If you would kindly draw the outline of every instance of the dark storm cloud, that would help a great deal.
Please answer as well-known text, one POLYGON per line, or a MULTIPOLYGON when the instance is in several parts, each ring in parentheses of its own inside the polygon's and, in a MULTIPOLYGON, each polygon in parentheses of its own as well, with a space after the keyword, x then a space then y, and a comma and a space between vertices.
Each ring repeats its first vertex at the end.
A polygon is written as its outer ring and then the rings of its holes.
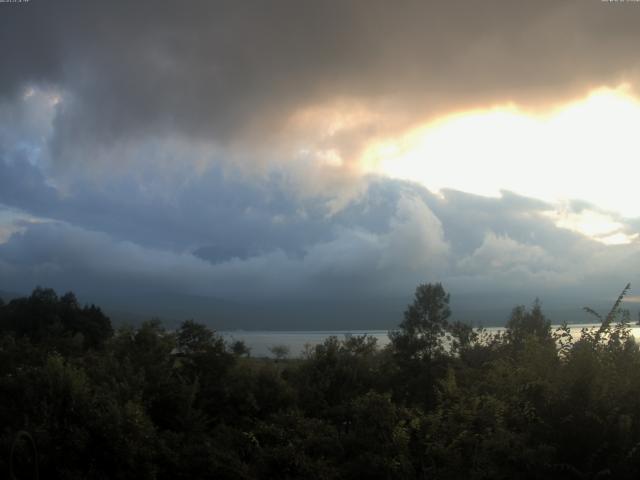
MULTIPOLYGON (((440 223, 423 202, 416 198, 400 196, 392 215, 384 220, 387 228, 377 233, 362 227, 353 213, 348 227, 340 221, 327 222, 316 216, 297 223, 282 221, 280 236, 288 235, 295 248, 286 249, 286 242, 273 243, 268 225, 252 225, 258 237, 237 234, 220 244, 227 249, 242 249, 244 242, 258 241, 259 253, 206 259, 185 250, 155 248, 154 236, 162 236, 166 227, 148 220, 146 227, 151 231, 146 242, 135 242, 65 222, 47 221, 25 224, 0 247, 0 274, 22 288, 35 280, 54 285, 74 285, 86 290, 105 285, 112 291, 154 289, 237 298, 250 293, 249 298, 296 295, 303 298, 361 294, 395 284, 398 272, 409 269, 423 274, 442 267, 441 256, 447 252, 440 223), (318 231, 319 224, 324 228, 322 234, 304 237, 298 234, 298 230, 318 231)), ((185 223, 197 227, 202 218, 195 214, 186 218, 185 223)), ((215 240, 217 226, 213 224, 209 232, 209 241, 215 240)), ((224 220, 237 214, 230 207, 224 220)))
MULTIPOLYGON (((14 223, 13 234, 0 247, 0 274, 15 286, 27 289, 34 283, 50 284, 62 289, 121 292, 160 291, 231 298, 330 298, 405 295, 417 282, 442 280, 459 294, 483 291, 528 292, 533 295, 574 290, 594 291, 636 279, 637 245, 607 247, 583 236, 555 226, 543 213, 551 207, 540 202, 508 194, 494 200, 447 190, 441 198, 414 184, 371 178, 365 191, 341 211, 329 217, 321 207, 307 208, 304 201, 287 193, 285 184, 269 185, 267 196, 260 186, 205 189, 204 185, 215 183, 216 172, 202 176, 202 184, 177 192, 171 203, 163 204, 159 196, 143 203, 134 185, 123 182, 120 188, 96 192, 80 189, 50 205, 47 220, 14 223)), ((43 211, 23 203, 11 205, 30 215, 43 211)))
POLYGON ((279 132, 285 119, 297 108, 343 98, 355 98, 365 102, 383 100, 389 108, 401 111, 408 121, 464 106, 482 105, 494 101, 548 102, 599 84, 635 79, 640 65, 636 51, 640 10, 634 4, 612 5, 598 0, 515 2, 435 2, 201 1, 48 1, 34 0, 26 4, 3 4, 0 13, 1 64, 0 95, 13 97, 29 84, 58 89, 65 97, 56 117, 53 150, 55 157, 78 157, 89 162, 98 157, 91 149, 147 135, 177 133, 225 142, 269 137, 279 132))

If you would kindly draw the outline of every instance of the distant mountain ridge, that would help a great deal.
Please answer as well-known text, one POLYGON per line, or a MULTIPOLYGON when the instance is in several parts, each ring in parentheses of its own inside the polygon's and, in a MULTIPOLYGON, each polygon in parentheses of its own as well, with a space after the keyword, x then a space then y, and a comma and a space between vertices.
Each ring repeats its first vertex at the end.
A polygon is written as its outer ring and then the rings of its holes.
MULTIPOLYGON (((192 319, 204 323, 217 330, 287 330, 292 331, 366 329, 380 330, 393 329, 397 327, 411 298, 361 299, 326 300, 322 299, 292 300, 271 300, 242 302, 202 296, 174 294, 148 293, 128 297, 118 296, 95 299, 112 317, 115 323, 127 322, 133 323, 154 317, 162 319, 167 325, 176 326, 185 319, 192 319)), ((514 307, 520 304, 530 305, 533 300, 519 301, 499 300, 490 296, 479 299, 474 296, 451 296, 452 318, 476 326, 492 327, 505 325, 514 307)), ((583 311, 583 304, 577 299, 567 301, 557 300, 543 303, 543 311, 553 324, 590 322, 595 320, 583 311)), ((586 302, 597 311, 607 312, 612 303, 606 301, 586 302)))
MULTIPOLYGON (((101 307, 115 324, 138 324, 153 317, 161 319, 168 328, 176 328, 183 320, 191 319, 204 323, 216 330, 271 330, 276 331, 361 330, 387 330, 396 328, 402 319, 404 310, 412 298, 382 298, 329 300, 321 299, 270 300, 242 302, 211 297, 164 292, 130 292, 122 294, 100 292, 95 294, 80 291, 76 293, 81 304, 95 304, 101 307)), ((504 325, 514 307, 519 304, 530 305, 533 299, 507 298, 496 295, 451 295, 452 318, 476 326, 492 327, 504 325)), ((595 320, 581 309, 585 305, 605 314, 613 303, 605 300, 581 302, 579 298, 567 299, 551 299, 547 301, 543 298, 543 311, 553 324, 591 322, 595 320)), ((12 292, 8 289, 0 291, 0 297, 6 302, 12 299, 31 294, 12 292)), ((67 291, 57 291, 60 296, 67 291)), ((632 312, 632 319, 638 316, 632 312)))

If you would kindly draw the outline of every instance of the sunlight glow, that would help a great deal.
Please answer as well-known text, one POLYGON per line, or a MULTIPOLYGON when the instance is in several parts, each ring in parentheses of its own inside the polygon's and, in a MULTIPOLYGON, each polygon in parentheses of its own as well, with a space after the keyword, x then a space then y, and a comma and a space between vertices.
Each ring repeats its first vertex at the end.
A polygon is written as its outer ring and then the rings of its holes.
POLYGON ((607 245, 619 245, 632 243, 638 238, 638 234, 631 235, 625 232, 623 224, 615 220, 612 216, 591 210, 584 210, 580 212, 571 212, 560 210, 547 211, 547 216, 554 220, 554 223, 559 227, 571 230, 582 234, 607 245))
MULTIPOLYGON (((458 113, 420 127, 399 138, 392 138, 370 145, 362 161, 370 170, 394 177, 418 182, 435 191, 448 188, 486 196, 498 196, 505 190, 555 203, 575 199, 583 200, 603 209, 628 217, 640 217, 640 202, 635 201, 637 197, 640 150, 640 103, 630 93, 627 86, 597 89, 583 99, 540 114, 524 111, 513 105, 504 105, 489 109, 458 113)), ((618 234, 613 224, 607 225, 600 217, 586 216, 575 229, 587 235, 606 239, 605 233, 618 234)), ((611 241, 620 241, 621 237, 617 236, 611 241)))

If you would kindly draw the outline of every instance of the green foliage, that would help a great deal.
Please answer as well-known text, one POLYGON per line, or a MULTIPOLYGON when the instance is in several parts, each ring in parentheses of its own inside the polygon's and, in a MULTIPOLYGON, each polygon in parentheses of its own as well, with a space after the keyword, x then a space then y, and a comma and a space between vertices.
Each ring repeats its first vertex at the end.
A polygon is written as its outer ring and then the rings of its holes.
POLYGON ((103 314, 100 308, 93 305, 80 307, 73 293, 68 293, 59 298, 53 290, 37 287, 29 297, 11 300, 6 306, 1 306, 0 323, 0 332, 10 332, 18 337, 24 337, 40 343, 49 343, 51 347, 61 348, 67 351, 79 350, 83 351, 89 348, 100 348, 113 334, 110 319, 103 314))
POLYGON ((177 332, 177 345, 181 352, 187 355, 194 355, 203 354, 218 347, 220 340, 215 336, 213 332, 204 325, 196 323, 192 320, 188 320, 183 322, 177 332))
POLYGON ((530 311, 523 306, 518 306, 514 308, 508 321, 506 327, 506 333, 507 341, 517 347, 521 347, 527 339, 531 337, 541 342, 548 342, 552 341, 551 328, 551 322, 543 315, 540 301, 536 299, 530 311))
POLYGON ((314 348, 309 352, 306 360, 297 369, 288 375, 298 392, 300 399, 300 407, 311 414, 339 415, 346 402, 355 397, 365 393, 379 383, 377 376, 379 369, 380 358, 377 354, 376 339, 368 336, 352 337, 340 340, 333 335, 314 348))
POLYGON ((230 346, 232 353, 239 357, 245 356, 249 358, 251 349, 247 346, 245 342, 241 340, 235 340, 230 346))
POLYGON ((431 359, 436 356, 443 354, 445 350, 444 335, 449 329, 448 319, 451 314, 449 307, 450 296, 444 290, 441 284, 422 284, 417 287, 414 296, 414 302, 407 309, 404 314, 404 319, 399 326, 399 330, 390 332, 390 338, 398 357, 400 357, 405 361, 411 361, 425 359, 431 359))
POLYGON ((0 305, 0 473, 9 476, 11 458, 17 478, 28 478, 38 465, 41 478, 64 479, 257 479, 268 478, 291 479, 492 479, 637 478, 640 473, 640 350, 629 328, 630 313, 623 309, 624 290, 607 316, 598 315, 600 326, 578 332, 563 324, 553 332, 539 302, 514 309, 503 334, 493 334, 450 320, 449 296, 440 284, 419 285, 398 330, 390 333, 390 346, 382 349, 368 336, 331 337, 318 346, 308 348, 303 358, 249 358, 246 344, 228 344, 207 326, 186 320, 175 332, 166 330, 157 319, 113 331, 107 317, 96 307, 81 307, 72 293, 59 297, 51 290, 38 288, 28 297, 0 305))
MULTIPOLYGON (((449 304, 450 296, 439 283, 437 284, 421 284, 416 289, 413 303, 408 306, 398 330, 389 333, 393 361, 392 372, 389 376, 393 391, 397 399, 430 408, 436 400, 436 379, 446 371, 450 359, 447 353, 452 341, 451 331, 452 327, 448 320, 451 314, 449 304)), ((464 331, 457 325, 456 332, 464 335, 464 331)), ((462 342, 458 341, 455 346, 456 349, 462 342)))
POLYGON ((275 345, 269 348, 270 353, 277 359, 275 360, 282 360, 289 356, 290 354, 290 350, 288 346, 284 345, 275 345))

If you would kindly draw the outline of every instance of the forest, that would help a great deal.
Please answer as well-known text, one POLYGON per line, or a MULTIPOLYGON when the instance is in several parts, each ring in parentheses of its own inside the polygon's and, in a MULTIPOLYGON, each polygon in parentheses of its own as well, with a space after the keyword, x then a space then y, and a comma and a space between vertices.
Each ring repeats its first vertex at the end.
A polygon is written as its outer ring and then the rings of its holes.
POLYGON ((0 303, 0 477, 17 479, 551 479, 640 478, 640 351, 630 331, 629 314, 623 307, 624 290, 607 314, 594 313, 600 325, 579 334, 564 324, 554 330, 537 300, 531 307, 515 306, 503 332, 494 334, 452 320, 447 291, 438 283, 419 285, 397 328, 389 332, 390 344, 382 349, 368 336, 331 337, 322 344, 308 348, 301 358, 254 358, 242 342, 229 343, 205 325, 187 319, 173 332, 154 319, 136 326, 114 327, 100 307, 81 305, 73 293, 58 296, 52 289, 36 288, 30 296, 0 303))

